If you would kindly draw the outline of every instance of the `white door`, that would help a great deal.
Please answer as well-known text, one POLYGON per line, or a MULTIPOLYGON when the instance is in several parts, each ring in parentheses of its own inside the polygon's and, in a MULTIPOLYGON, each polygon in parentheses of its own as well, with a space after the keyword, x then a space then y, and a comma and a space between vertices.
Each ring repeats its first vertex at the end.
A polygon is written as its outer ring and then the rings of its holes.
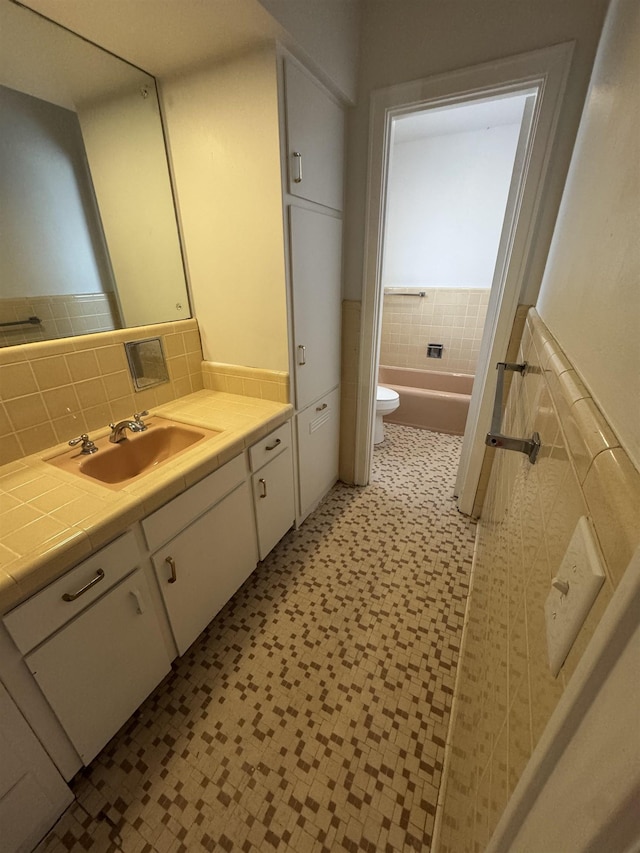
POLYGON ((301 410, 340 383, 340 365, 342 230, 342 221, 331 215, 296 206, 290 206, 290 247, 291 255, 296 409, 301 410))
POLYGON ((462 512, 471 515, 485 453, 485 438, 491 416, 496 384, 496 364, 505 358, 520 293, 519 287, 508 287, 508 276, 515 278, 514 271, 509 267, 524 184, 525 170, 537 95, 529 95, 526 100, 524 109, 492 284, 483 336, 463 442, 455 489, 459 508, 462 512))

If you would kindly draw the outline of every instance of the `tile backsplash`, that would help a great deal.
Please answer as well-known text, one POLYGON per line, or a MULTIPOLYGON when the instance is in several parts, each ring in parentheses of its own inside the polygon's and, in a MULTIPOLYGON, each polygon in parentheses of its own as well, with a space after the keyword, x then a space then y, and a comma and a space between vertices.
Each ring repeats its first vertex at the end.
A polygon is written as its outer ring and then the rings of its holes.
POLYGON ((0 464, 34 453, 131 415, 135 412, 154 407, 203 388, 201 343, 196 319, 187 320, 2 348, 0 352, 0 464), (154 336, 162 337, 170 382, 139 392, 134 391, 123 343, 154 336))
POLYGON ((397 294, 385 289, 383 304, 380 361, 383 365, 475 374, 476 367, 485 321, 490 289, 424 287, 412 295, 397 294), (442 359, 426 358, 426 350, 429 343, 443 344, 444 349, 442 359), (417 292, 424 292, 424 297, 418 296, 417 292))
POLYGON ((521 454, 496 451, 482 510, 449 745, 449 768, 438 853, 460 853, 485 849, 513 791, 640 541, 640 477, 581 380, 533 308, 528 315, 517 360, 529 364, 524 377, 514 373, 504 418, 505 432, 515 434, 541 433, 542 449, 534 466, 521 454), (544 603, 580 517, 590 518, 604 559, 605 581, 557 678, 552 676, 547 661, 544 603))

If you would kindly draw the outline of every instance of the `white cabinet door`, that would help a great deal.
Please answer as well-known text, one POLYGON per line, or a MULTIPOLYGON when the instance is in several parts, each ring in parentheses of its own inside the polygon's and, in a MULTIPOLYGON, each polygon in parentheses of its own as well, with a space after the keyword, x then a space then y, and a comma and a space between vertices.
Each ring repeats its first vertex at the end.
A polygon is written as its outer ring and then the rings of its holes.
POLYGON ((250 574, 257 564, 257 550, 254 531, 255 527, 249 485, 245 482, 188 527, 154 555, 153 560, 179 654, 182 655, 250 574))
POLYGON ((257 528, 260 560, 263 560, 294 523, 295 515, 293 484, 293 468, 291 448, 288 447, 251 477, 252 481, 257 528))
POLYGON ((170 662, 143 573, 137 570, 26 657, 25 661, 86 766, 139 706, 170 669, 170 662))
POLYGON ((343 208, 344 117, 343 109, 307 74, 291 61, 285 61, 285 88, 288 189, 290 194, 339 210, 343 208))
POLYGON ((5 853, 14 853, 32 850, 38 842, 56 821, 65 808, 73 802, 73 795, 5 689, 0 684, 0 849, 5 853))
POLYGON ((340 220, 329 215, 298 207, 290 206, 290 240, 292 287, 296 408, 301 410, 340 383, 341 328, 341 262, 342 225, 340 220))
POLYGON ((338 479, 339 415, 339 390, 337 389, 296 416, 299 466, 299 486, 300 520, 304 519, 315 507, 338 479))

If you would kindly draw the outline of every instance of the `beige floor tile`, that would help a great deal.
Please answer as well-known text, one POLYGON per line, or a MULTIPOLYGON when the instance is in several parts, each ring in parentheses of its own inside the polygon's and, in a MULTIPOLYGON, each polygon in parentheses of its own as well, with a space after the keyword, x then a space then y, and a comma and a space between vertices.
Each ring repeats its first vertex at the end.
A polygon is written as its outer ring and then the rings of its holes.
POLYGON ((287 534, 106 749, 72 782, 78 800, 55 827, 55 850, 82 851, 90 836, 96 851, 187 853, 193 850, 262 851, 397 851, 430 849, 475 537, 475 524, 459 514, 451 498, 461 439, 392 425, 375 453, 373 483, 365 490, 338 485, 300 529, 287 534))

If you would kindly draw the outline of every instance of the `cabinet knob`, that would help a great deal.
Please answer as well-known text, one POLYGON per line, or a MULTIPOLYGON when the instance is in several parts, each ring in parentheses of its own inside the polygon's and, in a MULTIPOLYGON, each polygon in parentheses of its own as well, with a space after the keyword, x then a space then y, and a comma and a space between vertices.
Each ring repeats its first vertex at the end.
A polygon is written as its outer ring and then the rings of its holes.
POLYGON ((165 558, 165 562, 170 566, 171 571, 171 575, 169 579, 168 578, 168 583, 172 584, 176 582, 177 578, 176 567, 174 559, 170 556, 165 558))
POLYGON ((301 152, 296 151, 292 153, 294 169, 293 182, 296 183, 301 183, 303 178, 302 165, 302 156, 301 152))
POLYGON ((324 403, 319 406, 316 407, 316 411, 319 412, 324 411, 326 408, 327 410, 328 404, 326 403, 324 403))

